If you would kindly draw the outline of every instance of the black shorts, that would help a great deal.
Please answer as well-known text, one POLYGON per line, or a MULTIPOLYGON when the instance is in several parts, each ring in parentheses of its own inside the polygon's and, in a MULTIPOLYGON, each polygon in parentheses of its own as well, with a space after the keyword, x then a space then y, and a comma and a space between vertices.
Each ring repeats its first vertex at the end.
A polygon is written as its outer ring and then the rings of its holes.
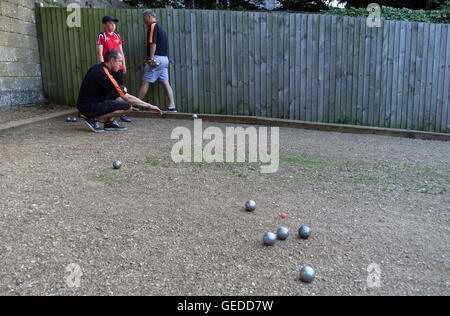
POLYGON ((123 101, 113 100, 107 100, 101 103, 97 103, 83 104, 78 106, 80 113, 84 115, 88 118, 94 118, 120 110, 125 111, 130 109, 131 105, 123 101))

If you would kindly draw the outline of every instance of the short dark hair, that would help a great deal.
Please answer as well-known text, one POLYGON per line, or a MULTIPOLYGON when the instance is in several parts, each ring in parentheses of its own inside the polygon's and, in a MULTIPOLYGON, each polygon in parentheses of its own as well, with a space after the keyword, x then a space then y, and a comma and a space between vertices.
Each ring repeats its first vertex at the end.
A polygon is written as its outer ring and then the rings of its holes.
POLYGON ((148 15, 156 19, 156 14, 153 10, 149 9, 145 10, 143 13, 144 15, 148 15))
POLYGON ((107 51, 104 58, 105 62, 109 62, 112 58, 113 59, 117 60, 119 58, 120 54, 121 53, 117 50, 115 49, 111 49, 107 51))

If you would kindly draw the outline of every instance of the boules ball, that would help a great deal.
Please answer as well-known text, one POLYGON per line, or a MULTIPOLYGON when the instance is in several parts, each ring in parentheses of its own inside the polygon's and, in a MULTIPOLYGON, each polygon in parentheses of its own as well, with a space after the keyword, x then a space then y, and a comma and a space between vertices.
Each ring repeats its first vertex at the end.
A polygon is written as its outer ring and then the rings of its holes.
POLYGON ((193 114, 192 118, 193 116, 193 119, 197 119, 198 117, 198 115, 197 114, 193 114))
POLYGON ((113 168, 116 169, 120 169, 122 165, 122 164, 121 162, 117 160, 117 162, 116 160, 113 164, 113 168))
POLYGON ((271 232, 269 232, 264 235, 264 245, 269 246, 273 246, 275 243, 277 238, 275 234, 271 232))
POLYGON ((300 226, 299 233, 299 237, 303 239, 308 239, 311 235, 311 228, 307 226, 302 226, 301 228, 300 226))
POLYGON ((316 276, 315 272, 313 268, 309 266, 304 266, 301 270, 300 275, 300 279, 302 282, 309 283, 313 282, 316 276))
POLYGON ((72 120, 72 118, 71 117, 67 117, 66 121, 69 122, 73 121, 72 120))
POLYGON ((256 210, 256 202, 252 200, 250 200, 246 202, 245 207, 248 212, 252 212, 256 210))
POLYGON ((77 118, 75 116, 73 119, 72 117, 72 122, 77 122, 77 118))
POLYGON ((277 233, 278 239, 282 240, 286 240, 289 236, 289 229, 285 227, 280 227, 277 231, 277 233))

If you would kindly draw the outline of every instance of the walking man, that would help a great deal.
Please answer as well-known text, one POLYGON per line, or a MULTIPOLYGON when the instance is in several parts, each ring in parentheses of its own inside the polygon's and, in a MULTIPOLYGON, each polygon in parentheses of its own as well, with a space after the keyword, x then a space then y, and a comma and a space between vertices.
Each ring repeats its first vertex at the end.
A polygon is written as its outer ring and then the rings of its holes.
POLYGON ((148 26, 147 43, 147 56, 143 63, 144 67, 144 74, 138 96, 142 101, 147 94, 150 83, 154 83, 158 80, 164 89, 169 102, 169 106, 163 112, 177 112, 175 105, 173 94, 173 91, 169 82, 169 73, 168 68, 169 64, 167 36, 165 31, 159 23, 157 22, 156 15, 151 9, 144 11, 144 23, 148 26))
MULTIPOLYGON (((97 53, 98 59, 100 64, 104 62, 104 58, 108 50, 114 49, 120 52, 123 57, 123 63, 118 72, 112 74, 117 83, 122 86, 124 85, 124 76, 127 72, 126 64, 125 60, 125 56, 123 52, 123 42, 121 36, 115 32, 116 28, 116 24, 120 21, 110 16, 104 16, 102 22, 104 27, 104 31, 97 36, 97 53)), ((127 115, 121 116, 121 120, 128 123, 133 122, 127 115)))
POLYGON ((106 52, 104 59, 104 63, 97 64, 90 68, 83 81, 80 91, 78 101, 78 109, 86 118, 86 122, 90 129, 95 132, 112 131, 122 131, 127 129, 118 124, 114 119, 128 114, 133 110, 132 105, 148 109, 156 112, 161 116, 163 115, 162 111, 157 107, 147 103, 127 93, 126 88, 118 84, 112 74, 116 73, 121 67, 123 63, 123 57, 119 51, 113 49, 106 52), (105 120, 104 128, 100 128, 100 120, 105 120), (120 97, 115 98, 116 94, 120 97))

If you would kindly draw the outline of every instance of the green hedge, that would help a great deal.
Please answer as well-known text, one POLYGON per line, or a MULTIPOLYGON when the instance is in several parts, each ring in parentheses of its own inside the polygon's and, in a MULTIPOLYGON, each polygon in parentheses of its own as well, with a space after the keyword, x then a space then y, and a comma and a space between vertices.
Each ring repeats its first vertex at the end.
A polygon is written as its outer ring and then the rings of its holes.
MULTIPOLYGON (((382 19, 389 20, 396 20, 416 22, 437 23, 450 23, 450 8, 439 10, 413 10, 405 8, 394 8, 390 7, 382 6, 382 19)), ((334 9, 321 12, 329 15, 336 15, 356 17, 368 17, 369 11, 364 8, 359 8, 349 7, 351 8, 339 9, 334 9)))

